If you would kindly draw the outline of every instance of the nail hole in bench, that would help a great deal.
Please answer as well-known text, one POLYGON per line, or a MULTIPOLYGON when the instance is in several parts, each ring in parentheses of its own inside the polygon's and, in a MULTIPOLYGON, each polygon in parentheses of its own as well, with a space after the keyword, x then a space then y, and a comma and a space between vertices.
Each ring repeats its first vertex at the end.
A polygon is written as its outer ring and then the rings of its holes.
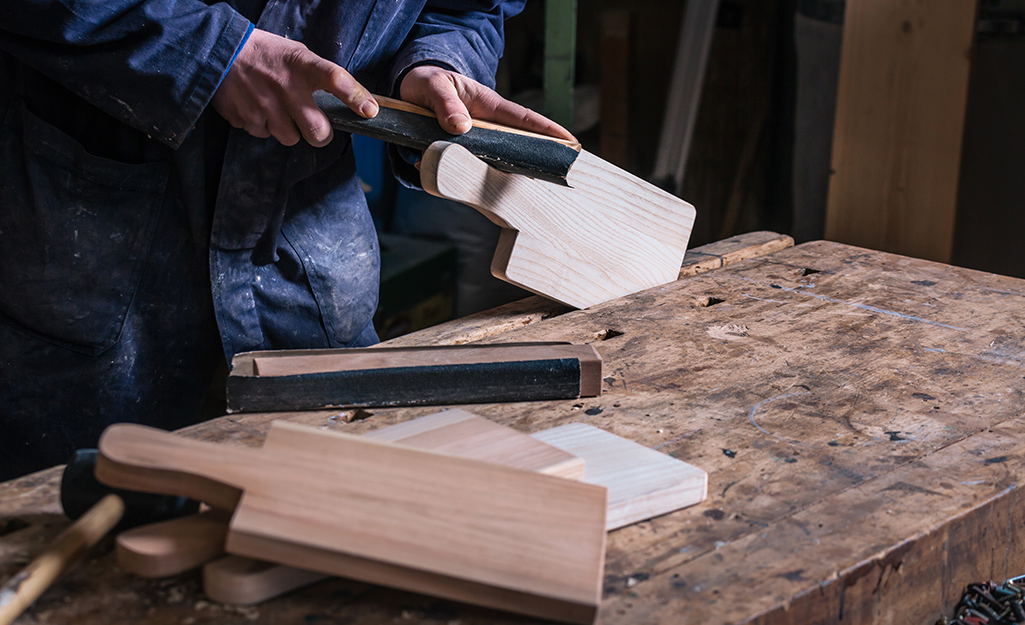
POLYGON ((607 329, 596 333, 594 337, 597 340, 601 341, 605 341, 623 335, 624 333, 620 331, 612 329, 607 329))
POLYGON ((700 307, 708 307, 716 305, 726 301, 723 299, 710 296, 706 297, 701 297, 696 300, 697 305, 700 307))
POLYGON ((801 273, 802 276, 807 276, 815 274, 820 273, 820 270, 815 269, 811 268, 804 268, 802 272, 801 273))

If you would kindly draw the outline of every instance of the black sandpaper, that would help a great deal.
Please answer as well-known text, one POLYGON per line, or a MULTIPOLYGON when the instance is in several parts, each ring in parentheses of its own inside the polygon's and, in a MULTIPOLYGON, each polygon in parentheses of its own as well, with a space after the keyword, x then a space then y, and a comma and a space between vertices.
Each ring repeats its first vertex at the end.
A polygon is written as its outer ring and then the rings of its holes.
POLYGON ((382 106, 375 118, 367 119, 359 116, 333 95, 320 91, 313 94, 317 105, 325 112, 334 128, 422 151, 437 140, 459 144, 492 167, 506 172, 525 175, 567 186, 566 177, 578 154, 576 150, 556 141, 474 126, 464 135, 451 135, 441 128, 436 118, 382 106))
POLYGON ((259 412, 319 409, 330 407, 385 407, 553 400, 579 397, 581 372, 579 359, 569 358, 527 361, 401 367, 320 373, 285 376, 229 376, 227 382, 228 412, 259 412))

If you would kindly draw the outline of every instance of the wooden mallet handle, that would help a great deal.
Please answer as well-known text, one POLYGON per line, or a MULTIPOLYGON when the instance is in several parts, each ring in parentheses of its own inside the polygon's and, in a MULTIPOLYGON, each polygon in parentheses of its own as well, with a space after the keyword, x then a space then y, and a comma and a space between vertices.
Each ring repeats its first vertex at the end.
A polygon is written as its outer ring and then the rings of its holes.
POLYGON ((16 574, 0 588, 0 625, 9 625, 43 593, 67 568, 111 530, 120 520, 124 512, 124 502, 116 495, 108 495, 102 499, 78 520, 61 533, 47 549, 23 570, 16 574))

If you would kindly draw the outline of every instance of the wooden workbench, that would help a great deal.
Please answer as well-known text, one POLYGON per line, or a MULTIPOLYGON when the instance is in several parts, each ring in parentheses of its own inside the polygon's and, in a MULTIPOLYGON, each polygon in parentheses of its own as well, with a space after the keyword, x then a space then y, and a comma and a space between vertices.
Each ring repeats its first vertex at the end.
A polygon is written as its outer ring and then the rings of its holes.
MULTIPOLYGON (((1025 573, 1025 510, 1020 483, 1025 471, 1025 281, 825 242, 788 247, 787 237, 758 232, 695 250, 680 281, 575 313, 534 299, 396 340, 395 345, 440 342, 554 340, 593 342, 605 360, 605 395, 589 400, 470 406, 471 411, 527 432, 576 421, 589 423, 703 467, 710 475, 708 500, 697 506, 613 532, 609 537, 601 623, 932 623, 952 610, 966 583, 1025 573)), ((518 623, 518 617, 343 580, 327 581, 254 608, 230 608, 204 600, 195 574, 155 582, 136 579, 117 569, 108 545, 64 577, 21 621, 25 623, 324 623, 518 623)), ((0 579, 14 573, 66 523, 57 511, 55 469, 0 485, 0 579)), ((355 411, 228 416, 190 429, 196 437, 258 445, 272 418, 283 418, 359 434, 437 409, 372 409, 368 419, 350 421, 355 411)))

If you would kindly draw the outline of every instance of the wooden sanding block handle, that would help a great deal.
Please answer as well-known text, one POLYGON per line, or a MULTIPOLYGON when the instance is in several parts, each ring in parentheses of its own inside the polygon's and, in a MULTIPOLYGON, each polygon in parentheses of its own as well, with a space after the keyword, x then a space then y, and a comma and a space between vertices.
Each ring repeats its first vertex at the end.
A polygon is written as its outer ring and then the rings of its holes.
POLYGON ((459 144, 490 165, 503 171, 520 174, 564 185, 569 171, 579 154, 580 144, 479 120, 473 120, 471 129, 463 135, 452 135, 442 129, 433 113, 426 109, 401 101, 374 95, 375 100, 381 105, 378 115, 370 119, 363 118, 347 107, 341 100, 323 90, 314 94, 315 101, 328 117, 334 128, 422 151, 435 141, 446 141, 459 144))
POLYGON ((0 588, 0 625, 10 624, 43 593, 49 588, 59 575, 108 533, 120 520, 124 511, 124 502, 117 495, 109 495, 102 499, 79 519, 58 536, 50 546, 22 571, 16 574, 0 588))

